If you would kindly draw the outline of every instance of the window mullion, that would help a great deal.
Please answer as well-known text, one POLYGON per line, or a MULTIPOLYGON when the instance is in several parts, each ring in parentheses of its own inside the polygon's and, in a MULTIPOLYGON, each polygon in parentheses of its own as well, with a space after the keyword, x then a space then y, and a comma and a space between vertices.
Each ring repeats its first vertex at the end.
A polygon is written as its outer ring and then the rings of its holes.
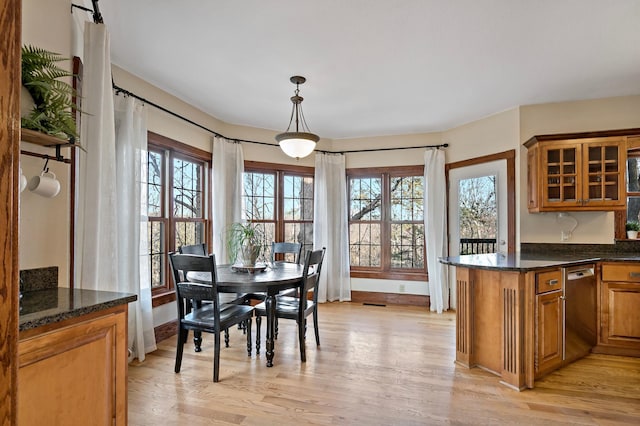
POLYGON ((389 173, 382 173, 382 189, 381 198, 382 202, 381 217, 381 270, 387 273, 390 269, 391 259, 391 247, 390 243, 391 239, 391 210, 390 177, 389 173))
POLYGON ((285 232, 284 227, 284 194, 285 192, 283 188, 284 186, 284 171, 276 171, 276 178, 277 184, 275 189, 276 209, 275 213, 276 217, 274 218, 276 223, 275 236, 275 241, 284 241, 284 236, 285 232))

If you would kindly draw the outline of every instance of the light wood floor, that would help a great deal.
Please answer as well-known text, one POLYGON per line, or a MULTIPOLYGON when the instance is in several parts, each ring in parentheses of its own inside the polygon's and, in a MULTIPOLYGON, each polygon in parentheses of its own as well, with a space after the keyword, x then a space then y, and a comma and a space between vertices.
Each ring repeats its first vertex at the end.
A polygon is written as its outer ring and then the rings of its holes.
POLYGON ((144 363, 131 365, 129 369, 129 424, 134 425, 174 425, 236 424, 247 425, 401 425, 462 424, 541 425, 580 424, 591 425, 640 424, 640 358, 591 355, 537 382, 537 389, 517 392, 500 385, 497 377, 480 369, 467 369, 455 365, 455 313, 435 314, 424 308, 404 306, 379 307, 348 303, 333 303, 319 306, 321 347, 316 349, 311 322, 307 334, 307 363, 300 362, 294 321, 281 320, 273 368, 266 368, 263 342, 260 355, 247 357, 244 337, 238 329, 231 332, 231 348, 222 348, 219 383, 212 383, 212 336, 204 335, 203 352, 196 354, 191 341, 187 344, 180 374, 174 374, 175 338, 160 342, 158 350, 148 355, 144 363))

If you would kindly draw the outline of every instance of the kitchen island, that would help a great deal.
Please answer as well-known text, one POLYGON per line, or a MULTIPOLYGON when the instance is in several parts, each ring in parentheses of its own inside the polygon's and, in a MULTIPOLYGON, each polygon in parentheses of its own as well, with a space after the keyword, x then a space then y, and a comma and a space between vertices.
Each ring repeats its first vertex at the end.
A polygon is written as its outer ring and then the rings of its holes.
POLYGON ((137 296, 133 294, 62 288, 48 288, 24 292, 20 304, 18 356, 18 416, 21 425, 62 424, 94 424, 125 425, 127 421, 127 326, 128 304, 136 300, 137 296))
POLYGON ((592 351, 621 355, 640 356, 640 257, 633 253, 592 253, 586 254, 515 254, 511 255, 491 254, 461 256, 442 258, 441 262, 455 267, 457 299, 456 310, 456 362, 469 368, 480 367, 501 377, 501 383, 515 389, 533 388, 535 380, 592 351), (588 285, 573 287, 570 299, 571 305, 567 304, 569 276, 572 271, 588 285), (566 344, 575 340, 577 332, 582 339, 580 345, 566 344), (569 305, 574 311, 567 311, 569 305))

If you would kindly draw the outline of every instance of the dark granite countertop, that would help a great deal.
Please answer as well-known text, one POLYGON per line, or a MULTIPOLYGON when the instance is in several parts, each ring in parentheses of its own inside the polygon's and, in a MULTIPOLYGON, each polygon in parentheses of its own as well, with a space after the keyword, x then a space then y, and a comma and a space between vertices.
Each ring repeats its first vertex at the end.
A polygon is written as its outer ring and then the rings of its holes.
POLYGON ((115 306, 129 303, 137 300, 136 294, 63 288, 56 288, 24 292, 20 305, 19 331, 27 330, 94 312, 104 310, 115 306))
POLYGON ((528 253, 520 253, 505 255, 495 253, 489 254, 465 255, 439 258, 439 262, 450 265, 479 269, 526 272, 534 270, 556 267, 562 267, 594 262, 607 261, 620 262, 633 261, 637 262, 640 261, 640 254, 636 253, 604 253, 590 252, 583 254, 564 254, 556 253, 552 254, 528 253))

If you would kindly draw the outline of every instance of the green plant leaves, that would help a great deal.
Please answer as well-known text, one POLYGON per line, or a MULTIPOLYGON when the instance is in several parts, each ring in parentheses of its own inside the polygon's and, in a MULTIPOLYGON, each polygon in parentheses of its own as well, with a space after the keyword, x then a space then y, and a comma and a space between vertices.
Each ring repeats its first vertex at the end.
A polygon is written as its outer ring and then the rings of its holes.
POLYGON ((28 90, 34 101, 35 105, 30 114, 22 118, 21 126, 25 128, 38 131, 67 140, 79 138, 74 117, 76 106, 72 99, 76 94, 72 86, 59 79, 73 76, 73 74, 57 65, 58 62, 69 60, 59 54, 34 46, 27 45, 22 47, 22 85, 28 90))

